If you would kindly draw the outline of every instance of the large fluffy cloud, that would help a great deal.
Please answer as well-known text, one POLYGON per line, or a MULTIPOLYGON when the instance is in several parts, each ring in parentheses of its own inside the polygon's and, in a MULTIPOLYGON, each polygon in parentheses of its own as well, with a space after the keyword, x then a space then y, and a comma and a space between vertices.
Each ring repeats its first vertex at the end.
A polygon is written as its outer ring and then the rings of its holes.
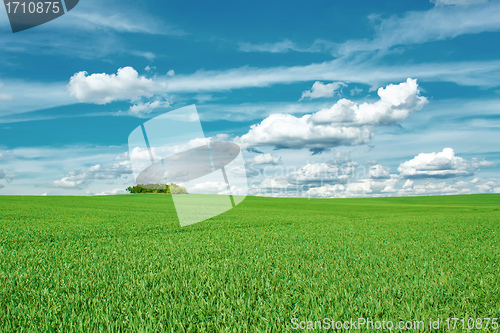
POLYGON ((104 104, 120 100, 132 100, 143 96, 150 97, 158 90, 158 85, 162 84, 156 82, 143 76, 139 76, 138 72, 133 67, 125 67, 118 69, 117 74, 111 74, 101 73, 88 75, 85 71, 78 72, 71 77, 68 87, 70 94, 75 97, 81 102, 89 103, 104 104))
POLYGON ((272 114, 257 125, 253 125, 248 133, 236 140, 244 148, 255 146, 274 146, 277 148, 298 148, 323 149, 343 145, 347 146, 368 143, 372 135, 372 130, 366 127, 340 126, 336 124, 329 125, 317 125, 309 120, 312 115, 306 115, 300 118, 287 114, 272 114))
POLYGON ((347 99, 341 99, 329 109, 323 109, 311 116, 311 122, 317 125, 342 123, 359 126, 360 125, 385 125, 404 120, 414 111, 421 109, 427 102, 426 98, 419 95, 419 91, 417 81, 409 78, 407 81, 396 85, 391 84, 384 88, 379 88, 378 93, 380 100, 374 103, 363 103, 359 105, 347 99))
POLYGON ((492 163, 487 161, 481 161, 477 159, 467 160, 455 155, 453 148, 445 148, 442 152, 422 153, 416 156, 411 160, 401 163, 398 169, 400 175, 406 178, 448 178, 469 176, 473 174, 475 170, 481 167, 487 167, 492 165, 492 163))
POLYGON ((289 114, 273 114, 263 120, 260 124, 252 125, 250 131, 236 140, 244 148, 256 146, 274 146, 278 148, 308 148, 314 150, 323 150, 338 146, 358 145, 368 143, 372 136, 376 126, 387 125, 406 119, 411 113, 422 108, 428 100, 419 94, 417 81, 409 78, 406 82, 395 85, 389 85, 385 88, 379 88, 378 93, 380 100, 374 103, 364 103, 360 105, 346 99, 341 99, 330 108, 321 110, 312 114, 307 114, 299 118, 289 114))

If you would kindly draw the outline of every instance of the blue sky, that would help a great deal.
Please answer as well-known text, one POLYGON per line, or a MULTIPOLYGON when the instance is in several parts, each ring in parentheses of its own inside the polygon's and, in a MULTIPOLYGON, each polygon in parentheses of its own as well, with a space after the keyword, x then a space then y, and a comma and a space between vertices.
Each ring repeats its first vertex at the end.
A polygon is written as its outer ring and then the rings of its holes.
POLYGON ((85 195, 122 193, 134 180, 130 167, 127 138, 131 131, 147 120, 171 110, 196 103, 205 134, 239 143, 247 160, 250 194, 277 196, 344 197, 484 193, 500 192, 500 43, 500 2, 473 0, 399 1, 255 1, 183 2, 82 0, 70 13, 48 23, 13 35, 5 11, 0 9, 0 129, 0 194, 52 194, 85 195))

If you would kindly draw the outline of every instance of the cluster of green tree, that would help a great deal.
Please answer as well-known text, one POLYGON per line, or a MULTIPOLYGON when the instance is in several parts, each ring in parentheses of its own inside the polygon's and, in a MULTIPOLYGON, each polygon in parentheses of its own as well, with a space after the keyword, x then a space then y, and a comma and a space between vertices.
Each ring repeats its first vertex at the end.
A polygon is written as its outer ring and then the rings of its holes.
POLYGON ((131 193, 135 194, 136 193, 148 193, 169 194, 187 194, 187 190, 183 187, 175 184, 166 185, 168 184, 141 184, 134 186, 129 186, 126 190, 131 193))

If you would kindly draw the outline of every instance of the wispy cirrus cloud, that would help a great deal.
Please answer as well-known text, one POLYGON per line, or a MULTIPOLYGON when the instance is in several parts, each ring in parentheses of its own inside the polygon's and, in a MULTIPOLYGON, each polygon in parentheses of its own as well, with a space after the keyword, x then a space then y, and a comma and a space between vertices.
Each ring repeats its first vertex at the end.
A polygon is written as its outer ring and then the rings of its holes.
POLYGON ((259 68, 243 67, 220 71, 198 71, 192 74, 179 74, 169 80, 168 92, 209 92, 258 87, 266 87, 277 84, 286 84, 317 80, 330 81, 356 82, 371 85, 379 83, 396 81, 410 77, 417 77, 422 81, 451 82, 466 86, 493 87, 500 85, 498 78, 500 74, 500 61, 495 60, 487 61, 472 61, 437 63, 426 63, 388 66, 378 64, 368 61, 363 62, 349 61, 341 59, 301 66, 259 68))
POLYGON ((245 42, 239 44, 239 50, 243 52, 255 52, 278 53, 286 53, 291 51, 298 52, 310 53, 325 52, 330 52, 336 45, 336 43, 331 42, 324 40, 318 40, 314 41, 312 45, 304 47, 305 46, 300 46, 296 43, 286 38, 285 40, 277 42, 271 43, 267 43, 257 44, 245 42))
POLYGON ((3 93, 2 91, 3 87, 3 85, 4 84, 0 83, 0 101, 8 101, 12 99, 12 94, 3 93))
MULTIPOLYGON (((339 55, 348 55, 357 52, 368 52, 390 50, 393 46, 420 44, 428 42, 450 39, 462 35, 479 33, 500 30, 500 22, 498 18, 500 14, 500 2, 490 2, 474 6, 437 6, 426 11, 416 11, 408 12, 402 16, 393 16, 386 19, 381 19, 375 26, 375 37, 371 40, 351 40, 339 45, 335 53, 339 55)), ((459 0, 437 1, 437 4, 470 4, 480 3, 484 1, 459 0)), ((372 16, 372 20, 377 20, 377 16, 372 16)))
POLYGON ((8 79, 4 80, 0 80, 0 84, 3 85, 0 96, 0 118, 3 116, 18 114, 35 110, 53 107, 63 105, 72 104, 76 101, 67 93, 66 82, 38 82, 8 79), (1 96, 4 96, 3 101, 1 96))
POLYGON ((139 117, 144 116, 152 112, 153 110, 161 108, 167 108, 171 105, 169 101, 161 100, 156 100, 150 102, 140 103, 132 105, 129 109, 130 114, 134 115, 139 116, 139 117))
POLYGON ((180 28, 169 25, 161 18, 149 13, 133 2, 105 1, 88 0, 82 1, 70 12, 35 29, 42 33, 30 31, 20 34, 12 34, 10 28, 8 19, 5 11, 0 11, 0 30, 5 31, 0 40, 0 49, 11 54, 29 54, 36 55, 41 54, 64 55, 64 57, 74 57, 84 59, 93 59, 105 57, 111 55, 132 55, 152 60, 156 55, 150 50, 141 48, 128 42, 125 37, 131 34, 140 35, 153 35, 161 37, 170 36, 183 36, 187 33, 180 28))
POLYGON ((349 40, 342 43, 323 40, 316 40, 308 46, 301 45, 289 39, 280 41, 257 44, 251 43, 239 43, 239 50, 243 52, 262 52, 273 53, 302 52, 307 53, 328 52, 338 56, 349 56, 362 52, 370 52, 387 51, 396 46, 404 46, 451 39, 466 34, 476 34, 484 32, 500 31, 500 22, 497 18, 500 14, 500 3, 494 1, 488 2, 484 0, 434 0, 436 7, 423 11, 412 11, 400 16, 396 15, 382 19, 374 13, 369 17, 374 27, 374 38, 370 39, 349 40))
POLYGON ((462 6, 468 6, 483 3, 485 3, 489 0, 431 0, 432 4, 433 3, 437 6, 447 6, 451 5, 462 6))
POLYGON ((164 20, 146 11, 138 5, 132 2, 126 2, 114 0, 109 0, 105 2, 94 0, 82 1, 70 12, 51 23, 53 27, 66 27, 73 31, 83 31, 99 33, 108 32, 145 34, 156 35, 168 35, 179 36, 187 34, 182 29, 166 24, 164 20))
MULTIPOLYGON (((329 81, 357 82, 375 86, 379 83, 399 81, 411 77, 417 77, 422 81, 451 82, 464 86, 493 87, 500 85, 500 61, 480 61, 416 64, 404 66, 377 66, 369 62, 359 63, 348 62, 341 60, 335 60, 304 66, 258 68, 244 67, 218 71, 198 71, 192 74, 178 74, 174 76, 166 75, 149 78, 137 74, 137 80, 144 78, 150 82, 147 89, 141 89, 146 97, 157 93, 163 95, 171 93, 197 93, 216 92, 276 85, 318 80, 329 81)), ((110 90, 119 89, 114 86, 96 90, 94 98, 91 93, 92 89, 84 89, 85 84, 102 74, 83 74, 79 71, 73 81, 75 85, 72 96, 66 88, 68 82, 45 83, 6 79, 0 81, 4 84, 1 93, 7 97, 0 105, 0 116, 16 114, 47 108, 75 103, 79 100, 73 97, 78 92, 81 101, 100 102, 118 100, 131 100, 139 96, 135 90, 126 96, 120 92, 118 96, 110 90)), ((227 109, 227 112, 242 110, 268 113, 264 107, 241 104, 237 106, 221 105, 221 110, 227 109)), ((272 109, 291 109, 286 113, 302 112, 302 106, 290 103, 283 105, 278 103, 272 109)), ((114 75, 103 73, 107 78, 114 75)))
MULTIPOLYGON (((137 33, 159 35, 166 35, 181 36, 187 34, 180 29, 167 26, 162 21, 150 16, 143 15, 133 15, 134 19, 131 19, 132 16, 121 13, 116 13, 109 8, 109 13, 90 11, 85 10, 83 11, 70 12, 73 16, 72 21, 72 26, 82 30, 92 31, 96 31, 104 29, 114 31, 121 33, 137 33)), ((66 25, 69 23, 64 21, 59 24, 62 25, 66 25)))

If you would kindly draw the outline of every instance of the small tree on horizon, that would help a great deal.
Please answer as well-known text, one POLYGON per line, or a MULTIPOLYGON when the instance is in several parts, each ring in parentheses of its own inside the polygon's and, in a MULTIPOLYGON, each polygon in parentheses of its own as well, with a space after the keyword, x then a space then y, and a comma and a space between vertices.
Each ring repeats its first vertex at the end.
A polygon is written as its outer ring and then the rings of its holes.
POLYGON ((166 194, 187 194, 187 190, 183 187, 173 183, 169 185, 165 184, 139 184, 135 186, 130 186, 126 189, 129 193, 134 194, 143 193, 166 194))

